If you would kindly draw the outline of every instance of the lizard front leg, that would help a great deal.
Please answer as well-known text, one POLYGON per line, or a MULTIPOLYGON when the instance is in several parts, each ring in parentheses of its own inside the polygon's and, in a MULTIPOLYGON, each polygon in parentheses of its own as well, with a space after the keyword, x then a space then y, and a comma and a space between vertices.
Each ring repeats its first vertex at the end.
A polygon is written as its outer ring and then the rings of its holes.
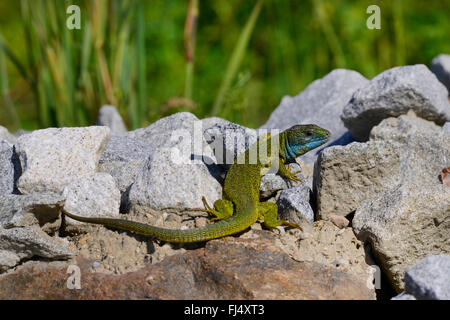
POLYGON ((301 170, 291 172, 291 164, 288 164, 288 165, 287 169, 286 167, 283 160, 281 158, 280 161, 280 165, 278 170, 278 174, 283 177, 293 181, 299 182, 303 180, 295 175, 301 172, 301 170))
POLYGON ((278 212, 278 208, 276 204, 269 202, 263 202, 258 205, 258 208, 259 218, 264 220, 263 224, 264 224, 265 227, 270 228, 275 228, 279 226, 284 226, 294 228, 302 229, 299 225, 286 221, 282 220, 278 220, 277 214, 278 212))

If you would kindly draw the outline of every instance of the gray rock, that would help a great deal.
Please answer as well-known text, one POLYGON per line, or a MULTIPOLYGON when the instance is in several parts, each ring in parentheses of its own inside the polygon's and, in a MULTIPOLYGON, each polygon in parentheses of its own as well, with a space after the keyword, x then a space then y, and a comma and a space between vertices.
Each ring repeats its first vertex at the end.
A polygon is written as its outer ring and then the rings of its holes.
POLYGON ((450 55, 446 54, 441 54, 437 56, 432 60, 430 70, 435 74, 439 81, 445 85, 449 93, 450 93, 450 55))
POLYGON ((303 219, 310 223, 314 223, 314 213, 311 207, 309 202, 310 194, 310 190, 306 185, 301 187, 296 187, 281 191, 280 196, 277 203, 279 210, 279 219, 286 220, 295 223, 302 225, 303 219))
POLYGON ((105 148, 99 161, 100 164, 104 163, 113 162, 126 162, 141 161, 148 158, 156 149, 154 146, 147 143, 143 140, 139 139, 135 139, 125 136, 120 136, 112 135, 109 140, 105 148))
POLYGON ((54 193, 35 193, 31 194, 25 195, 8 194, 0 196, 0 228, 24 227, 38 224, 42 226, 50 222, 50 223, 58 219, 62 207, 64 203, 64 198, 62 195, 54 193))
POLYGON ((371 138, 374 141, 384 141, 398 143, 402 146, 401 159, 401 170, 397 173, 405 180, 422 183, 439 183, 438 177, 442 169, 449 165, 448 160, 450 157, 450 134, 443 131, 442 128, 429 121, 416 117, 411 111, 407 115, 403 115, 397 118, 386 119, 378 126, 372 129, 371 138))
MULTIPOLYGON (((100 217, 104 216, 109 217, 115 217, 119 216, 120 198, 120 192, 116 185, 112 176, 106 173, 95 173, 94 175, 82 177, 78 180, 72 182, 65 187, 63 193, 65 200, 64 209, 71 213, 82 216, 93 217, 100 217)), ((84 223, 76 221, 68 217, 67 216, 66 221, 69 225, 83 225, 84 223)))
POLYGON ((448 160, 450 156, 450 135, 443 132, 441 128, 432 122, 417 118, 414 114, 410 113, 396 118, 389 118, 382 121, 378 126, 373 128, 370 142, 364 143, 353 143, 344 147, 332 147, 325 150, 320 156, 315 168, 314 190, 317 200, 317 210, 318 217, 324 219, 330 214, 346 215, 355 210, 362 201, 376 195, 377 193, 394 188, 401 184, 409 181, 422 184, 439 183, 438 176, 442 169, 448 166, 448 160))
POLYGON ((331 214, 346 216, 355 210, 362 201, 378 193, 401 184, 401 162, 400 158, 402 150, 401 145, 397 143, 381 141, 371 141, 367 143, 354 142, 346 146, 336 146, 325 149, 320 155, 316 164, 314 174, 314 184, 313 188, 317 203, 317 218, 325 220, 331 214))
POLYGON ((40 229, 39 226, 28 226, 26 227, 21 227, 8 229, 0 228, 0 271, 4 271, 17 265, 22 261, 37 256, 49 259, 67 259, 74 255, 74 254, 69 248, 68 242, 56 238, 52 238, 40 229))
MULTIPOLYGON (((221 118, 212 118, 219 122, 209 127, 205 128, 204 133, 203 132, 206 142, 210 145, 218 164, 231 165, 238 154, 241 154, 257 141, 258 135, 256 130, 247 128, 222 119, 222 121, 217 120, 221 118)), ((211 118, 202 120, 203 124, 211 124, 212 122, 211 118)))
POLYGON ((111 134, 118 135, 123 135, 127 133, 127 130, 122 118, 119 113, 115 106, 107 105, 101 107, 98 115, 96 124, 99 126, 106 126, 110 128, 111 134))
POLYGON ((193 139, 198 139, 197 134, 201 137, 203 133, 202 128, 202 123, 194 114, 187 112, 179 112, 167 117, 162 118, 145 128, 141 128, 127 133, 126 137, 142 140, 156 148, 165 147, 170 147, 179 143, 181 139, 189 139, 192 144, 193 139))
POLYGON ((430 254, 450 254, 450 248, 449 236, 450 232, 450 205, 449 188, 441 184, 419 184, 410 182, 393 189, 388 189, 384 192, 361 203, 355 213, 352 223, 354 231, 359 240, 370 243, 374 252, 394 287, 398 292, 402 291, 404 286, 403 279, 405 270, 430 254))
POLYGON ((34 131, 31 133, 20 137, 16 146, 23 172, 18 181, 18 188, 20 192, 25 194, 36 192, 61 192, 65 185, 83 176, 93 174, 97 169, 98 162, 109 138, 110 128, 101 126, 92 126, 94 127, 76 128, 52 128, 34 131))
POLYGON ((317 157, 318 153, 329 145, 345 145, 355 140, 348 132, 340 118, 343 109, 356 90, 366 85, 369 81, 356 71, 342 69, 338 69, 331 72, 323 78, 315 81, 308 86, 303 92, 294 97, 284 97, 279 105, 271 115, 269 119, 261 128, 275 128, 283 130, 297 124, 315 124, 325 128, 331 131, 331 136, 330 141, 319 149, 314 150, 302 156, 302 160, 307 162, 313 164, 317 157))
POLYGON ((217 180, 220 173, 214 156, 203 135, 203 127, 202 122, 192 114, 187 112, 181 112, 161 119, 147 127, 129 132, 126 137, 139 140, 149 144, 155 148, 143 165, 138 168, 134 182, 129 189, 128 199, 129 207, 127 211, 136 212, 146 212, 153 210, 162 210, 167 209, 186 210, 203 207, 200 197, 205 196, 210 203, 219 198, 221 193, 221 186, 217 180))
POLYGON ((425 258, 406 270, 405 275, 405 292, 411 294, 417 299, 450 300, 450 255, 433 255, 425 258))
POLYGON ((261 177, 260 188, 260 196, 265 199, 269 198, 275 195, 278 191, 286 189, 289 187, 287 181, 280 176, 276 174, 272 173, 269 173, 261 177))
POLYGON ((126 191, 134 181, 135 175, 152 153, 155 152, 156 148, 140 139, 136 139, 125 136, 111 136, 99 161, 99 171, 109 173, 114 178, 119 189, 123 193, 126 191))
MULTIPOLYGON (((295 175, 302 180, 299 182, 288 180, 275 173, 268 173, 261 177, 260 188, 260 194, 262 198, 269 198, 275 195, 278 191, 288 189, 294 187, 300 187, 307 186, 310 190, 312 187, 312 177, 305 177, 301 172, 295 175)), ((296 163, 291 164, 291 171, 297 171, 302 168, 296 163)))
POLYGON ((28 134, 30 134, 32 131, 21 129, 20 129, 15 132, 14 132, 13 136, 17 139, 22 136, 28 134))
POLYGON ((8 131, 9 130, 2 126, 0 126, 0 140, 5 140, 12 144, 15 144, 17 140, 17 138, 8 131))
POLYGON ((411 295, 403 292, 398 295, 390 299, 393 300, 416 300, 416 298, 412 295, 411 295))
POLYGON ((448 93, 446 89, 429 70, 425 65, 412 65, 392 68, 380 74, 374 78, 364 86, 356 91, 349 102, 343 110, 341 117, 345 125, 356 139, 362 141, 367 141, 372 128, 377 125, 385 118, 394 117, 405 114, 411 109, 420 117, 434 122, 441 125, 450 119, 450 104, 447 97, 448 93))
POLYGON ((15 168, 14 163, 14 154, 13 145, 6 141, 0 139, 0 194, 9 194, 13 193, 14 189, 15 168))
POLYGON ((205 131, 210 128, 216 125, 223 126, 225 126, 231 123, 231 122, 222 118, 218 117, 209 117, 201 120, 203 129, 205 131))
MULTIPOLYGON (((217 180, 211 175, 207 165, 200 159, 192 158, 191 143, 190 139, 182 139, 179 143, 167 148, 160 148, 149 157, 146 162, 136 175, 135 181, 132 185, 129 193, 130 211, 135 212, 146 212, 150 210, 174 209, 181 210, 185 210, 204 207, 200 198, 204 195, 210 204, 221 197, 221 186, 217 180)), ((211 152, 205 154, 209 159, 215 159, 211 152)))
POLYGON ((450 122, 446 122, 443 127, 444 128, 442 128, 444 132, 449 133, 450 133, 450 122))

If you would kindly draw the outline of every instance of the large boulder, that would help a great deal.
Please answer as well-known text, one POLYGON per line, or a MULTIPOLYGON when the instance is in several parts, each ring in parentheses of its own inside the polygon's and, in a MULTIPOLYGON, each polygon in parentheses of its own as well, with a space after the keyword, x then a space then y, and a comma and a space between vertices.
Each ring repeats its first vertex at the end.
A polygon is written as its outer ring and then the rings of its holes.
POLYGON ((399 292, 403 289, 405 270, 430 254, 450 254, 450 244, 448 236, 450 232, 450 192, 449 187, 439 184, 415 184, 411 183, 389 190, 363 202, 359 205, 352 222, 355 233, 360 240, 369 242, 395 289, 399 292))
POLYGON ((343 110, 341 118, 345 125, 356 139, 360 141, 367 141, 369 137, 371 129, 380 123, 384 118, 395 117, 405 114, 411 109, 421 118, 433 121, 437 124, 441 125, 450 120, 450 104, 448 100, 448 92, 444 85, 438 81, 435 75, 425 65, 414 65, 397 67, 387 70, 375 77, 355 92, 350 100, 343 110))
POLYGON ((348 215, 358 208, 359 203, 381 192, 394 188, 407 181, 411 181, 425 184, 439 182, 439 175, 443 168, 447 167, 450 154, 450 135, 432 122, 417 117, 412 113, 395 118, 389 118, 384 120, 372 130, 371 140, 365 143, 353 143, 347 146, 330 147, 321 154, 315 168, 314 190, 317 200, 317 217, 326 218, 329 214, 348 215))
POLYGON ((83 176, 94 174, 97 169, 98 162, 109 138, 109 128, 100 126, 92 126, 94 127, 74 128, 52 128, 33 131, 32 133, 19 137, 16 148, 20 161, 22 170, 22 174, 18 181, 18 188, 20 192, 24 194, 36 192, 61 192, 66 184, 78 179, 83 176))

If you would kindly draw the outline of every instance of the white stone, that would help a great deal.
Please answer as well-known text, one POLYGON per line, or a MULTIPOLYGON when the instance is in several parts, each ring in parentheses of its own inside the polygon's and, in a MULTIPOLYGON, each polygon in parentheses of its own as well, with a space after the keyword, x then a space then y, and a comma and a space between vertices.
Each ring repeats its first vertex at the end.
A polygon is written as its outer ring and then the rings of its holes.
POLYGON ((98 126, 78 128, 52 128, 34 131, 32 133, 19 137, 18 142, 16 146, 22 168, 22 175, 18 181, 18 188, 22 194, 26 194, 34 192, 61 192, 67 184, 84 176, 93 174, 97 169, 98 162, 109 138, 110 130, 108 127, 98 126))
MULTIPOLYGON (((66 199, 64 209, 70 213, 77 215, 89 217, 116 217, 119 215, 120 199, 120 192, 116 185, 112 176, 106 173, 100 173, 100 172, 93 175, 84 177, 67 185, 63 191, 63 195, 66 199)), ((66 220, 67 224, 80 225, 84 224, 67 217, 66 216, 66 220)))

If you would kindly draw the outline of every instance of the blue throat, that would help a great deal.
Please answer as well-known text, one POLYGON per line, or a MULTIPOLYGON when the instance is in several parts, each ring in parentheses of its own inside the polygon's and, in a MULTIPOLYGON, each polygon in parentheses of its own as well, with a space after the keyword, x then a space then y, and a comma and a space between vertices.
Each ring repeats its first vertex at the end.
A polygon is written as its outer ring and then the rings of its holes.
POLYGON ((286 159, 291 160, 296 158, 297 156, 297 155, 289 143, 288 139, 286 137, 285 142, 285 155, 286 159))

